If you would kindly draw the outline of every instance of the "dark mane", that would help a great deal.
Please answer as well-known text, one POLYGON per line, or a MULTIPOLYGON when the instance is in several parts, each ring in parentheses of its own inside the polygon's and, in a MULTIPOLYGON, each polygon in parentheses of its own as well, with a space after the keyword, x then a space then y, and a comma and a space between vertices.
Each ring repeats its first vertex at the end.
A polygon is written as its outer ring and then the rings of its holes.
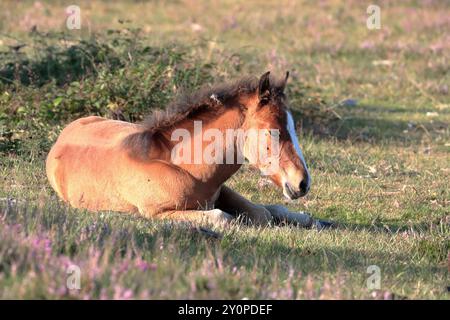
MULTIPOLYGON (((188 93, 183 89, 165 109, 158 109, 151 112, 141 123, 143 130, 134 134, 127 136, 123 142, 124 147, 129 150, 131 155, 146 159, 150 145, 150 138, 159 132, 172 128, 181 121, 186 119, 195 118, 200 114, 205 114, 205 111, 216 111, 234 105, 232 102, 237 102, 239 97, 256 93, 258 89, 258 78, 248 76, 233 82, 218 84, 211 86, 205 86, 194 92, 188 93)), ((279 80, 271 78, 271 83, 275 93, 280 86, 282 84, 279 80)))
POLYGON ((189 118, 197 113, 206 109, 217 109, 217 107, 227 106, 233 100, 242 95, 251 94, 256 92, 258 83, 256 78, 246 77, 234 82, 219 84, 211 86, 205 86, 194 92, 187 92, 183 89, 168 106, 163 110, 159 109, 151 112, 142 123, 146 130, 154 132, 166 129, 172 126, 182 120, 189 118))

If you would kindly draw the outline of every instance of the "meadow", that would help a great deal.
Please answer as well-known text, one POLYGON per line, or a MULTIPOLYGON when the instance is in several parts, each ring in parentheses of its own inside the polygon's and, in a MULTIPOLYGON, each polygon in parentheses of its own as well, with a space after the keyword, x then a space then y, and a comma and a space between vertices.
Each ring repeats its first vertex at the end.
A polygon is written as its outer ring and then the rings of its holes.
POLYGON ((450 3, 443 1, 380 1, 381 29, 369 30, 366 25, 368 3, 361 1, 187 1, 52 1, 2 1, 0 13, 0 299, 71 299, 448 299, 450 260, 450 3), (336 229, 319 231, 288 226, 255 227, 236 224, 217 230, 219 237, 207 236, 193 226, 112 212, 93 213, 71 208, 59 200, 47 181, 44 158, 64 126, 76 118, 92 114, 135 122, 141 120, 155 108, 165 107, 179 90, 194 90, 202 86, 250 75, 258 76, 268 70, 280 74, 291 71, 288 93, 301 145, 313 178, 310 194, 291 203, 283 200, 282 193, 247 165, 226 183, 254 202, 286 205, 292 210, 310 212, 313 216, 336 222, 336 229), (65 8, 73 3, 81 8, 81 30, 67 29, 65 8), (368 287, 370 265, 379 267, 379 288, 368 287), (80 289, 69 288, 74 265, 80 272, 80 289))

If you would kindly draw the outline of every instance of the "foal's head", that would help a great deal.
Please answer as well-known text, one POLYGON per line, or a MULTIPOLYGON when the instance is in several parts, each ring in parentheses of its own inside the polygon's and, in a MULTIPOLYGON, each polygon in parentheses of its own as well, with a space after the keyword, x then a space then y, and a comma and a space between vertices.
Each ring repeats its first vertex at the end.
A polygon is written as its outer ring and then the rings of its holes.
POLYGON ((276 82, 271 80, 268 72, 260 77, 258 88, 254 96, 250 97, 247 102, 247 112, 243 126, 244 130, 256 129, 260 132, 265 132, 267 144, 254 139, 246 139, 244 143, 244 156, 250 160, 256 157, 248 150, 255 150, 255 146, 260 151, 261 146, 267 149, 266 152, 270 157, 266 159, 253 159, 252 163, 255 165, 277 185, 283 188, 283 194, 290 199, 296 199, 307 194, 310 188, 310 178, 304 158, 298 142, 293 118, 287 106, 286 98, 284 92, 289 73, 287 73, 285 79, 276 82), (279 141, 278 148, 274 148, 274 139, 279 141), (273 161, 277 161, 277 165, 273 167, 273 161), (268 171, 269 166, 276 169, 268 171), (260 144, 256 146, 249 145, 253 143, 260 144))

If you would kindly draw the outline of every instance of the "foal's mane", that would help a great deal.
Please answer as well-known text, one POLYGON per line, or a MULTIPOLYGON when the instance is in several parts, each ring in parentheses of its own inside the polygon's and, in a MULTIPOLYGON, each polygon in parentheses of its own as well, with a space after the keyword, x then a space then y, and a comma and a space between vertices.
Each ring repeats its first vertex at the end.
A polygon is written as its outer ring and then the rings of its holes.
MULTIPOLYGON (((164 109, 157 109, 152 111, 141 123, 143 130, 128 136, 123 140, 123 145, 129 152, 131 156, 143 159, 147 158, 151 142, 150 141, 153 136, 175 127, 180 122, 187 119, 200 119, 208 113, 214 114, 238 103, 240 97, 246 96, 257 93, 258 89, 258 78, 248 76, 238 79, 237 81, 218 84, 211 86, 205 86, 196 91, 190 93, 185 90, 181 90, 170 104, 164 109)), ((280 80, 271 79, 271 87, 277 91, 281 84, 280 80)))
POLYGON ((257 79, 252 77, 245 77, 236 81, 208 86, 202 86, 199 90, 192 92, 187 92, 186 89, 182 89, 168 106, 164 110, 158 109, 151 112, 142 123, 145 129, 152 132, 158 132, 173 126, 185 119, 193 118, 201 112, 206 110, 213 111, 225 107, 229 107, 230 102, 237 100, 240 96, 252 94, 256 92, 258 84, 257 79))

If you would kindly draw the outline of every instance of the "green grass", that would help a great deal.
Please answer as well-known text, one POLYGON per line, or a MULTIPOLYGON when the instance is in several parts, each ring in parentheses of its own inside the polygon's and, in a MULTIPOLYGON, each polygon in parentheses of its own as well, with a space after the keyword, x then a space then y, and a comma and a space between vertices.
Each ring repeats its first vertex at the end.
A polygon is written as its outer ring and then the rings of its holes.
POLYGON ((229 0, 222 3, 185 1, 143 3, 131 1, 115 3, 81 1, 82 31, 65 30, 63 1, 6 3, 0 15, 0 298, 295 298, 373 298, 448 299, 450 234, 450 131, 450 78, 449 5, 436 1, 424 6, 413 0, 399 4, 381 3, 382 30, 369 30, 365 27, 366 5, 356 0, 349 6, 333 0, 320 5, 309 2, 284 1, 280 3, 229 0), (236 225, 221 231, 222 239, 209 238, 188 226, 110 212, 95 214, 70 208, 59 201, 46 180, 43 160, 63 126, 80 115, 95 114, 138 121, 154 107, 163 107, 180 88, 195 89, 204 84, 236 78, 243 74, 259 75, 268 69, 281 73, 290 69, 289 98, 299 129, 300 142, 314 180, 309 195, 297 201, 285 203, 280 190, 268 185, 250 168, 246 166, 226 183, 256 203, 282 203, 291 209, 311 212, 314 216, 338 222, 338 229, 320 232, 290 227, 258 228, 236 225), (81 290, 68 290, 66 269, 72 263, 81 268, 81 290), (381 271, 381 289, 373 292, 366 287, 368 266, 377 265, 381 271), (9 47, 19 44, 28 45, 17 52, 9 47), (356 100, 356 105, 342 102, 348 99, 356 100), (28 32, 36 24, 37 32, 28 32))

